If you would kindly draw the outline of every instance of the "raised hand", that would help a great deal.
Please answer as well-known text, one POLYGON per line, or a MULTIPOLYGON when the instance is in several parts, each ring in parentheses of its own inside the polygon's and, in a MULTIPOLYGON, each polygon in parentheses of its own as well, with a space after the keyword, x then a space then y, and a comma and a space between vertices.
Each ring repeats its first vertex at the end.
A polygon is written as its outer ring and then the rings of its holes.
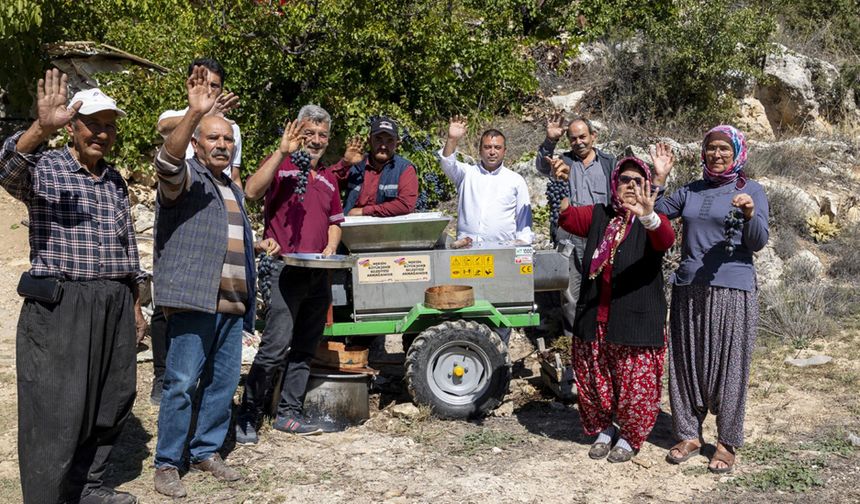
POLYGON ((649 153, 655 174, 654 181, 655 185, 661 186, 665 185, 666 180, 674 165, 675 157, 671 148, 667 143, 659 142, 655 145, 650 146, 649 153))
POLYGON ((254 244, 255 253, 265 252, 268 256, 272 256, 276 255, 280 252, 281 248, 279 244, 274 239, 268 238, 259 241, 254 244))
POLYGON ((564 117, 562 113, 556 112, 548 118, 546 128, 546 138, 556 143, 560 139, 564 132, 564 117))
POLYGON ((627 202, 622 203, 623 207, 629 210, 638 217, 643 217, 652 213, 654 209, 656 199, 658 194, 656 190, 652 193, 650 182, 646 180, 644 183, 644 189, 636 184, 634 187, 636 202, 635 204, 625 203, 627 202))
POLYGON ((56 69, 46 71, 45 78, 38 81, 37 86, 37 110, 38 124, 46 136, 52 134, 67 124, 82 106, 82 102, 79 101, 67 107, 68 94, 67 87, 67 75, 56 69))
POLYGON ((224 94, 223 93, 218 96, 212 108, 209 112, 210 115, 215 115, 220 117, 224 117, 229 112, 239 107, 239 97, 232 92, 224 94))
POLYGON ((450 119, 448 133, 448 139, 460 140, 466 134, 467 130, 467 121, 465 117, 456 115, 450 119))
POLYGON ((741 193, 732 198, 732 206, 733 206, 741 210, 744 215, 744 219, 748 221, 754 216, 754 211, 755 207, 754 202, 750 195, 745 193, 741 193))
POLYGON ((544 159, 551 167, 551 172, 554 178, 561 180, 569 180, 570 172, 570 168, 561 158, 545 156, 544 159))
POLYGON ((208 114, 214 106, 218 98, 216 92, 211 89, 208 82, 208 69, 202 66, 195 66, 191 74, 186 81, 186 87, 188 94, 189 109, 203 114, 208 114))
POLYGON ((286 124, 284 130, 281 141, 279 145, 279 150, 284 156, 289 155, 301 148, 304 143, 305 139, 302 133, 306 121, 301 121, 295 120, 286 124))
POLYGON ((365 142, 361 136, 354 136, 348 140, 343 158, 346 163, 350 165, 355 165, 359 163, 364 159, 365 153, 365 142))

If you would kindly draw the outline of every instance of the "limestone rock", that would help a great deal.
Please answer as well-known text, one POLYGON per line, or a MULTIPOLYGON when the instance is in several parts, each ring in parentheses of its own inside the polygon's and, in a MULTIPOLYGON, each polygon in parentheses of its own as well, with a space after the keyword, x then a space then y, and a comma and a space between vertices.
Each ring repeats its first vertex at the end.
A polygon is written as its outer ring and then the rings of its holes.
POLYGON ((514 409, 514 405, 512 401, 507 401, 503 403, 492 412, 492 416, 499 417, 508 417, 513 415, 514 409))
POLYGON ((779 283, 784 269, 784 263, 769 244, 764 248, 755 254, 755 266, 759 287, 763 288, 775 285, 779 283))
POLYGON ((786 358, 783 363, 790 365, 803 368, 806 367, 814 366, 826 364, 832 361, 832 357, 825 355, 817 355, 807 358, 786 358))
POLYGON ((155 213, 143 204, 138 204, 133 207, 131 212, 134 223, 134 228, 136 233, 141 233, 152 228, 154 225, 155 213))
POLYGON ((855 206, 848 209, 845 214, 845 220, 847 223, 854 224, 860 223, 860 207, 855 206))
POLYGON ((549 99, 555 109, 563 110, 566 112, 573 112, 578 104, 579 104, 586 95, 586 91, 575 91, 565 95, 558 95, 550 97, 549 99))
POLYGON ((739 112, 734 121, 735 126, 743 132, 750 139, 769 141, 775 140, 774 131, 769 121, 763 104, 757 99, 753 97, 746 97, 741 100, 739 104, 739 112))
POLYGON ((768 79, 768 84, 757 88, 756 97, 763 105, 773 129, 784 129, 817 133, 826 132, 832 128, 821 114, 822 103, 838 77, 838 69, 830 63, 794 52, 781 45, 777 45, 777 49, 766 57, 764 72, 768 79))
POLYGON ((391 414, 397 418, 412 419, 416 417, 420 414, 420 410, 412 403, 402 403, 394 405, 391 409, 391 414))
POLYGON ((804 217, 820 215, 820 206, 807 192, 793 184, 785 184, 779 181, 766 178, 761 178, 757 180, 764 188, 770 200, 776 193, 784 197, 795 204, 800 208, 801 212, 804 217))

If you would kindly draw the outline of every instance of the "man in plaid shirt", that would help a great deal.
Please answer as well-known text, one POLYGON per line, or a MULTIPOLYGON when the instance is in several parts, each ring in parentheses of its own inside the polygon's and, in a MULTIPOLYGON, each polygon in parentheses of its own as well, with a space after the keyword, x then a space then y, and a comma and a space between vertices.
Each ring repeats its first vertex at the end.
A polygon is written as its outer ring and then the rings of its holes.
POLYGON ((96 88, 77 93, 67 107, 67 77, 55 69, 48 71, 37 87, 38 119, 27 129, 5 140, 0 151, 0 185, 28 207, 31 270, 23 275, 17 291, 25 298, 19 320, 16 347, 19 427, 17 447, 24 503, 78 502, 82 504, 138 502, 134 496, 102 486, 102 479, 110 451, 130 413, 135 395, 136 347, 145 327, 138 300, 137 282, 145 277, 139 267, 138 252, 129 207, 127 186, 119 173, 102 159, 116 140, 116 119, 125 115, 112 100, 96 88), (46 151, 45 142, 63 127, 71 138, 68 147, 46 151))

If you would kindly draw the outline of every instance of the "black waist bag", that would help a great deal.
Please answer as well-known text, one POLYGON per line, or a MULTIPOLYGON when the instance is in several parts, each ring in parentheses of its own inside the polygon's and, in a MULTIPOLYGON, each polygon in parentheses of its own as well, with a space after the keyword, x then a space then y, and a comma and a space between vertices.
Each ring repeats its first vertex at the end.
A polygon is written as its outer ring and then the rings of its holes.
POLYGON ((25 272, 21 276, 17 289, 18 294, 24 298, 47 303, 58 303, 62 295, 62 282, 56 278, 44 277, 33 277, 29 272, 25 272))

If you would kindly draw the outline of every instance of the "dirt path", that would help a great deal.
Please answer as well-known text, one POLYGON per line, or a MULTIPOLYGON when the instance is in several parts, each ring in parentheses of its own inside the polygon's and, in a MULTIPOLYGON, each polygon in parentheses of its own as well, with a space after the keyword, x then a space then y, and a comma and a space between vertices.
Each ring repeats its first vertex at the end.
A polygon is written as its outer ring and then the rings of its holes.
MULTIPOLYGON (((394 418, 390 412, 390 399, 404 400, 402 388, 396 381, 390 393, 381 398, 387 409, 373 408, 371 420, 359 427, 311 438, 293 438, 264 428, 260 446, 233 448, 227 459, 245 474, 244 482, 226 486, 194 473, 184 477, 190 495, 184 502, 278 503, 283 502, 333 503, 480 502, 520 503, 687 502, 859 502, 860 492, 855 483, 860 475, 857 452, 844 442, 846 432, 860 433, 860 331, 858 322, 825 345, 825 350, 836 358, 831 365, 807 370, 785 368, 781 360, 791 351, 785 347, 760 345, 755 360, 747 418, 748 447, 740 452, 739 466, 733 477, 723 478, 706 473, 704 456, 677 467, 662 461, 671 442, 668 397, 653 433, 634 463, 615 465, 587 459, 588 439, 582 436, 576 407, 555 401, 536 387, 536 364, 530 357, 512 386, 515 408, 512 416, 488 418, 480 422, 439 421, 423 415, 412 419, 394 418)), ((2 192, 0 202, 0 348, 0 502, 20 502, 16 448, 17 422, 14 365, 14 337, 20 302, 15 290, 18 275, 27 267, 27 230, 18 223, 27 215, 23 206, 2 192)), ((169 502, 152 490, 152 460, 155 444, 157 409, 147 401, 152 376, 149 363, 138 367, 138 402, 114 456, 108 476, 111 483, 140 496, 143 502, 169 502)), ((529 353, 524 345, 513 358, 529 353)), ((713 437, 713 424, 709 421, 707 435, 713 437)))

